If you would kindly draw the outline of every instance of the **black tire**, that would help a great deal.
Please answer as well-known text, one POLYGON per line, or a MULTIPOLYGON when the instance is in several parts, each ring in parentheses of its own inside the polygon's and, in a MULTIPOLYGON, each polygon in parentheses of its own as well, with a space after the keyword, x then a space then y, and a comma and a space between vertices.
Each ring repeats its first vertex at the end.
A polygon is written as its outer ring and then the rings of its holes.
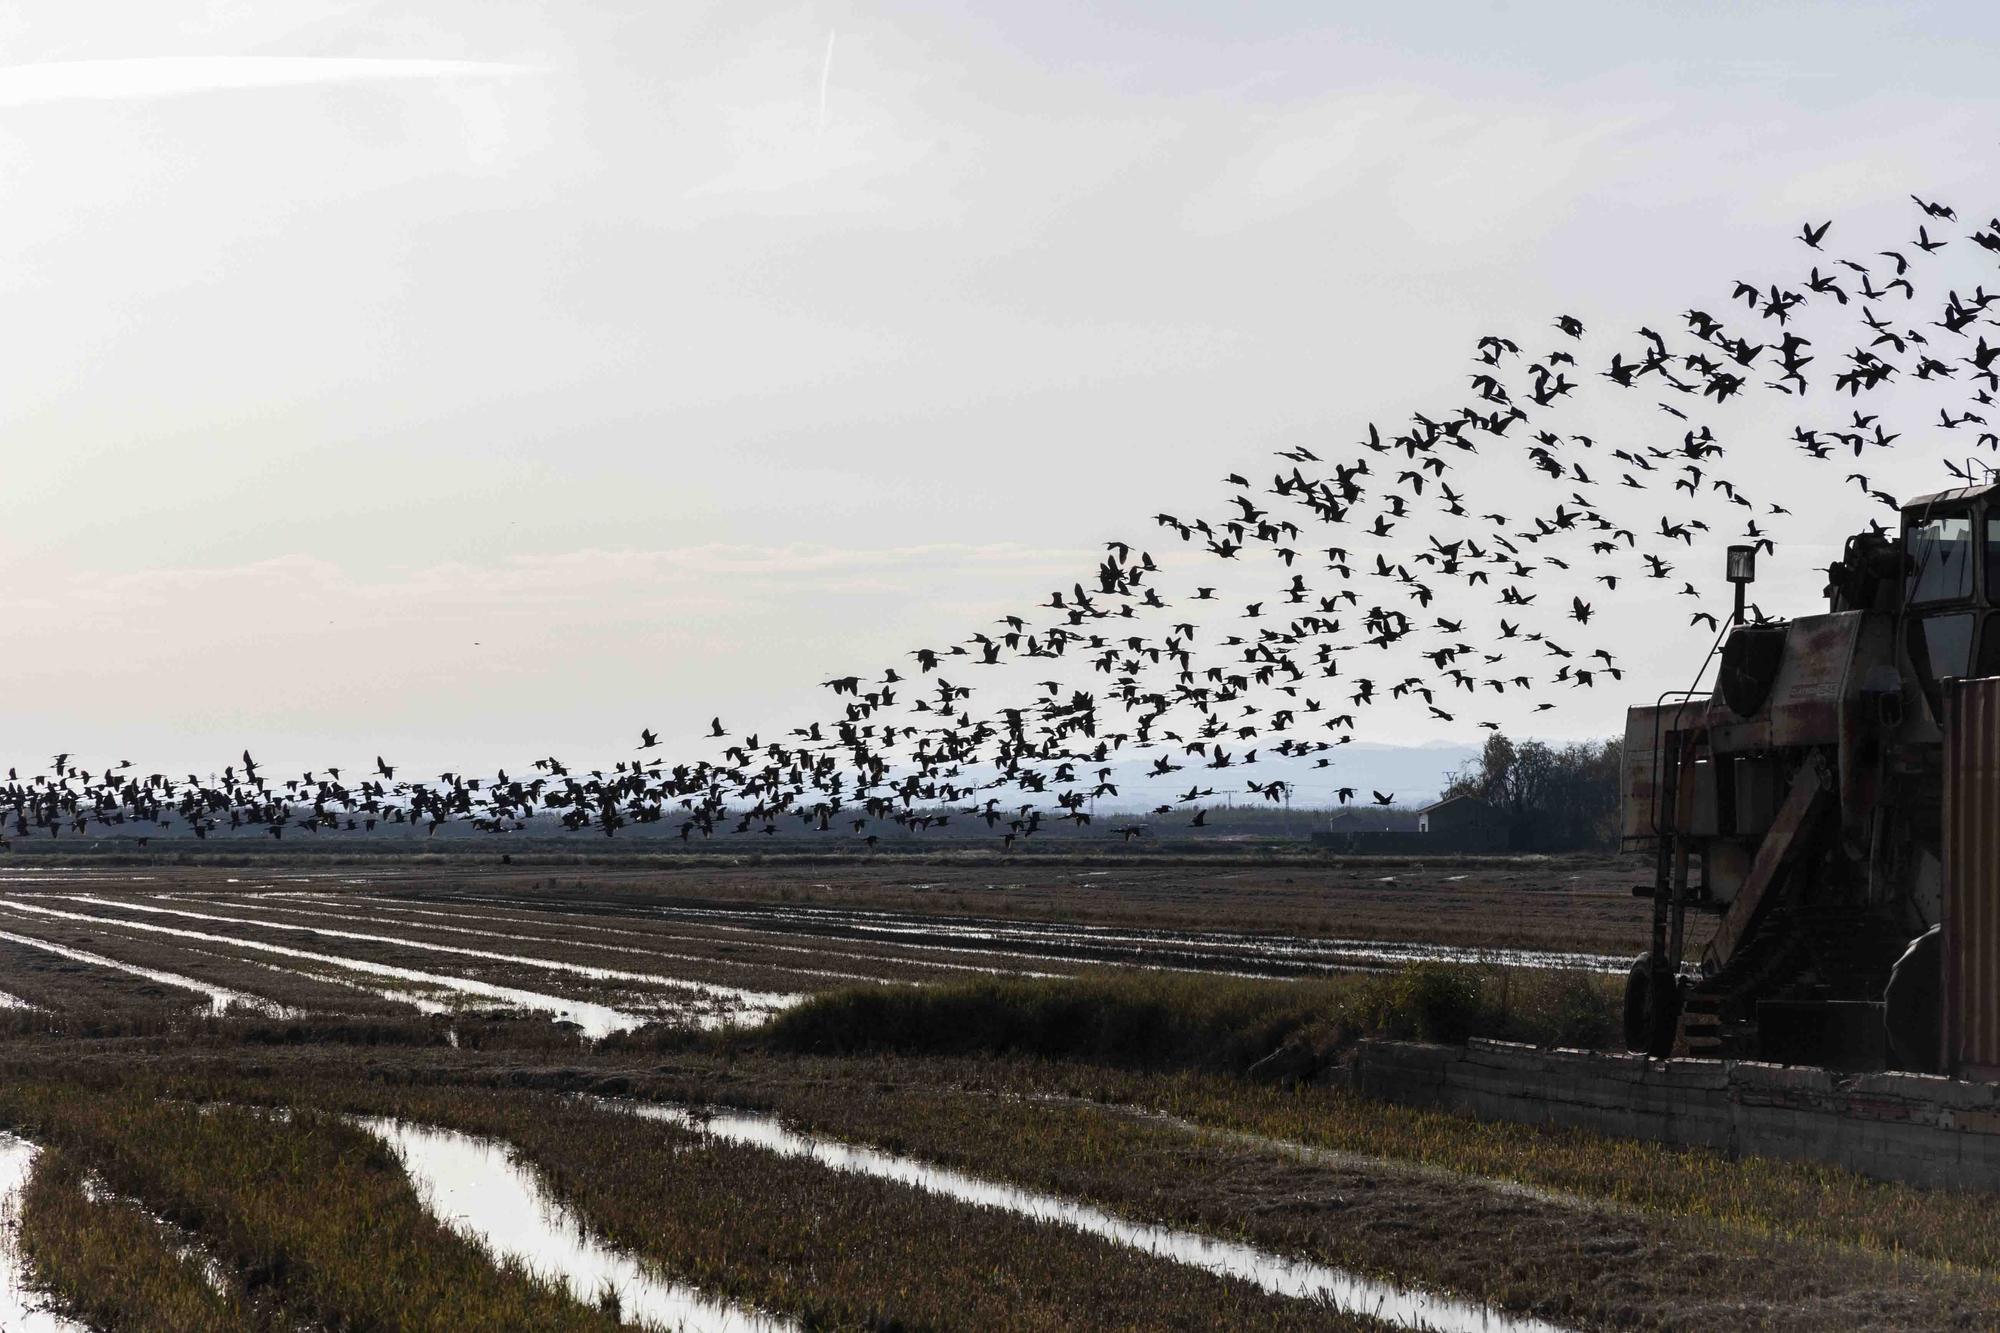
POLYGON ((1646 1051, 1652 1040, 1651 971, 1650 956, 1643 954, 1636 959, 1628 973, 1625 989, 1622 1024, 1624 1044, 1628 1052, 1646 1051))
POLYGON ((1627 1050, 1663 1058, 1671 1053, 1681 1007, 1681 985, 1677 978, 1668 978, 1663 994, 1656 994, 1650 955, 1639 955, 1628 972, 1623 1009, 1623 1038, 1627 1050))

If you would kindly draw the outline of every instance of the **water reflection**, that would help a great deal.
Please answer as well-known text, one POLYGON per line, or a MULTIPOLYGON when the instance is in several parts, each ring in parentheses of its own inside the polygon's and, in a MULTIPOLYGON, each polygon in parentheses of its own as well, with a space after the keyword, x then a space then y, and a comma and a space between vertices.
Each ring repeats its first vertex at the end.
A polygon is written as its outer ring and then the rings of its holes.
POLYGON ((0 1245, 0 1328, 9 1333, 90 1333, 87 1326, 46 1309, 46 1302, 31 1289, 27 1266, 17 1244, 21 1195, 39 1148, 33 1142, 0 1131, 0 1219, 4 1219, 6 1238, 0 1245))
POLYGON ((512 1259, 564 1285, 578 1299, 593 1306, 609 1291, 627 1323, 662 1330, 693 1330, 697 1333, 793 1333, 794 1323, 708 1297, 696 1289, 653 1276, 632 1257, 592 1239, 573 1214, 548 1196, 531 1173, 512 1160, 505 1145, 493 1140, 381 1118, 365 1118, 357 1121, 391 1147, 436 1215, 502 1259, 512 1259))

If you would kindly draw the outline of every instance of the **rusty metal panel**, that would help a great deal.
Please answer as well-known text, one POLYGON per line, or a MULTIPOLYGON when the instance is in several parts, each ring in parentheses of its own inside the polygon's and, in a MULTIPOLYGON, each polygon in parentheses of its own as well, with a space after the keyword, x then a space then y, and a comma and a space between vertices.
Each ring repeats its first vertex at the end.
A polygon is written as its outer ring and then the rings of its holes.
POLYGON ((1703 698, 1680 703, 1628 709, 1622 756, 1621 838, 1627 846, 1657 837, 1654 816, 1659 807, 1659 780, 1664 768, 1668 738, 1676 729, 1699 727, 1709 706, 1703 698))
POLYGON ((1944 772, 1944 854, 1945 1052, 1947 1067, 1965 1077, 2000 1078, 2000 678, 1945 681, 1946 725, 1944 772))
POLYGON ((1782 747, 1829 744, 1839 740, 1843 707, 1850 688, 1850 674, 1866 612, 1852 611, 1799 617, 1792 622, 1783 661, 1766 704, 1772 721, 1771 744, 1782 747))

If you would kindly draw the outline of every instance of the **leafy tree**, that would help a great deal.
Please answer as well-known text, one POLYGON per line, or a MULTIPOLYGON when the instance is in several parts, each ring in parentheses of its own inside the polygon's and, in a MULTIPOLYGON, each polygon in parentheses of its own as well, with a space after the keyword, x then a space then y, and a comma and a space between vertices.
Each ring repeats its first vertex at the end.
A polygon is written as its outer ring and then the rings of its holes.
POLYGON ((1444 796, 1475 796, 1498 810, 1506 822, 1510 846, 1517 850, 1543 851, 1591 849, 1615 845, 1620 794, 1622 741, 1615 739, 1556 747, 1534 739, 1518 743, 1498 732, 1490 735, 1479 758, 1449 777, 1444 796))

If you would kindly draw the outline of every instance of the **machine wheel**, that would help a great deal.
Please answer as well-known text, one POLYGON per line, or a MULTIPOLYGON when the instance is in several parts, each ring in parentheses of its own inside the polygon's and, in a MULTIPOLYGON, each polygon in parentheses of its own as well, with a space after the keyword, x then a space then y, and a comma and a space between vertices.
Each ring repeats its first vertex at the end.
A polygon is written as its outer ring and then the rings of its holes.
POLYGON ((1655 1000, 1651 957, 1642 953, 1633 963, 1626 981, 1622 1026, 1626 1050, 1664 1056, 1669 1051, 1657 1049, 1662 1033, 1671 1034, 1679 1016, 1680 989, 1677 981, 1670 981, 1664 1003, 1668 1012, 1661 1014, 1655 1000))
POLYGON ((1942 1036, 1943 949, 1941 926, 1935 926, 1913 940, 1894 966, 1884 992, 1884 1026, 1892 1066, 1912 1072, 1935 1073, 1940 1067, 1942 1036))

